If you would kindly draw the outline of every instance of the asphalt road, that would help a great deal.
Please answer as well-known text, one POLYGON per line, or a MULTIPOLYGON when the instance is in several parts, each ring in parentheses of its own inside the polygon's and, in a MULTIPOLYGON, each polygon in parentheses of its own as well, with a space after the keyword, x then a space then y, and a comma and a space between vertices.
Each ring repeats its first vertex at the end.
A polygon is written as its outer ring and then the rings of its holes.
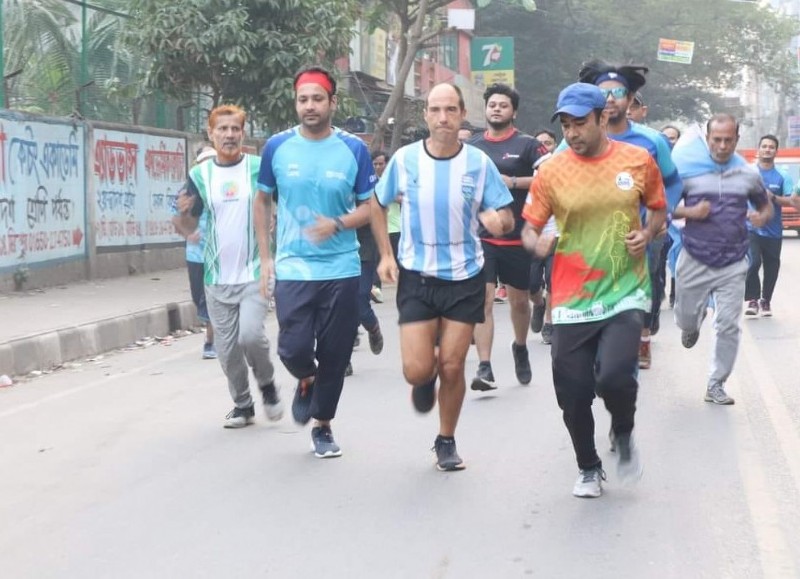
MULTIPOLYGON (((772 319, 746 320, 739 358, 727 390, 738 402, 732 407, 718 407, 702 402, 711 340, 707 324, 695 349, 684 351, 667 308, 653 346, 653 368, 642 372, 636 431, 646 471, 638 486, 623 489, 615 480, 614 457, 607 448, 608 417, 600 402, 595 405, 598 445, 609 476, 602 499, 575 499, 570 492, 577 472, 570 444, 553 395, 548 348, 530 335, 534 380, 527 388, 515 383, 509 345, 512 340, 506 305, 498 305, 494 368, 501 388, 493 394, 467 394, 457 439, 468 469, 457 473, 436 472, 430 448, 437 431, 436 415, 415 415, 401 375, 394 306, 388 302, 377 307, 387 340, 383 356, 371 356, 365 342, 354 355, 355 375, 347 380, 334 432, 345 453, 341 459, 316 460, 309 451, 309 429, 296 426, 288 416, 293 384, 279 363, 278 377, 287 404, 287 418, 271 425, 259 411, 255 426, 236 431, 221 428, 231 404, 218 362, 200 360, 201 337, 197 335, 135 351, 122 352, 0 390, 0 575, 9 578, 87 577, 470 578, 541 577, 800 577, 800 361, 798 333, 800 302, 791 299, 800 280, 800 240, 787 238, 772 319)), ((473 373, 478 361, 471 351, 467 371, 473 373)), ((274 338, 274 319, 267 325, 274 338)))

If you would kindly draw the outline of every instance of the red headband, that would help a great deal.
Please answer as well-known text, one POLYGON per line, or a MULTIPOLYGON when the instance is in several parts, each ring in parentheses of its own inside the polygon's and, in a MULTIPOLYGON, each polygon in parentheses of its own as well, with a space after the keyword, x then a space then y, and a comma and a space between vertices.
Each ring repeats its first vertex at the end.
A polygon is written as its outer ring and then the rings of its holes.
POLYGON ((317 84, 324 88, 329 95, 333 95, 333 87, 332 83, 324 73, 317 71, 309 71, 301 74, 297 79, 295 83, 295 91, 301 86, 305 84, 311 84, 309 83, 317 84))

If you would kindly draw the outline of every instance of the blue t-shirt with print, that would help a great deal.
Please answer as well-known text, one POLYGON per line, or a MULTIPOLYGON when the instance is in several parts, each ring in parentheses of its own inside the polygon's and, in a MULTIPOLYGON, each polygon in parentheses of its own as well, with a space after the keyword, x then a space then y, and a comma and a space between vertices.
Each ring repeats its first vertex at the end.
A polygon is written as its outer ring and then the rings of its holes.
POLYGON ((317 244, 308 237, 306 231, 320 217, 334 218, 355 210, 357 201, 368 201, 372 194, 376 180, 369 152, 364 142, 356 136, 336 128, 328 138, 317 140, 307 139, 301 135, 299 126, 270 137, 264 149, 258 181, 259 189, 277 198, 277 227, 275 265, 277 279, 297 281, 341 279, 360 276, 359 247, 354 229, 344 230, 317 244))

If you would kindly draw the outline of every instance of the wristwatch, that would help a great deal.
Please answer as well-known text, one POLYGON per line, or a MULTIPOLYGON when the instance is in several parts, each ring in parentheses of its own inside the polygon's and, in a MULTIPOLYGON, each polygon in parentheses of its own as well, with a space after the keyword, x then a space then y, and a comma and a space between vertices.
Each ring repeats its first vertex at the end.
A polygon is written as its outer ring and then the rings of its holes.
POLYGON ((335 224, 335 230, 336 232, 340 232, 346 229, 344 224, 341 218, 337 216, 337 217, 332 218, 335 224))

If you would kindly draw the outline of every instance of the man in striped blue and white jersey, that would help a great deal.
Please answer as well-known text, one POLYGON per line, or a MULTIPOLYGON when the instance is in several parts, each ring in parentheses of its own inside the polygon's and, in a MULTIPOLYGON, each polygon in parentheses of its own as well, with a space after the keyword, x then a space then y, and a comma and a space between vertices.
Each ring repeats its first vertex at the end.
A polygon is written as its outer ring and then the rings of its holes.
POLYGON ((418 412, 429 412, 435 404, 437 375, 441 385, 438 393, 440 429, 434 444, 439 471, 463 470, 464 464, 457 452, 454 435, 465 393, 465 361, 475 324, 483 322, 486 285, 483 273, 483 252, 478 232, 480 224, 492 235, 501 236, 513 230, 514 222, 511 206, 513 199, 498 170, 487 155, 473 146, 458 141, 458 130, 466 115, 463 95, 458 87, 444 83, 434 87, 427 97, 424 114, 431 136, 402 148, 393 156, 376 188, 376 202, 372 208, 372 224, 381 255, 378 271, 385 282, 398 281, 397 297, 404 377, 413 386, 412 399, 418 412), (401 228, 397 260, 393 256, 387 232, 385 208, 402 194, 401 228))

